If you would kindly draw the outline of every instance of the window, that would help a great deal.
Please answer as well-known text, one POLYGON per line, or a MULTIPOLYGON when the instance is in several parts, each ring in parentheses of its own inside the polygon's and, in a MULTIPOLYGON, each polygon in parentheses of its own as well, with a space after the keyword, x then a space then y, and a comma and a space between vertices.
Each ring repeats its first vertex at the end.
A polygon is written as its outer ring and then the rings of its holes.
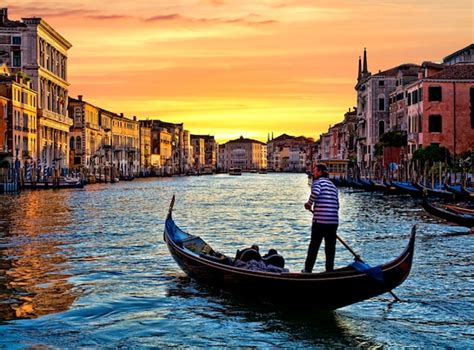
POLYGON ((412 103, 414 104, 418 103, 418 94, 416 89, 415 92, 414 90, 411 94, 412 98, 412 103))
POLYGON ((385 109, 385 99, 386 98, 382 97, 378 99, 378 107, 379 111, 384 111, 385 109))
POLYGON ((410 97, 412 97, 411 93, 408 93, 407 100, 407 104, 409 107, 412 103, 412 98, 410 97))
POLYGON ((12 36, 11 40, 11 44, 14 45, 21 45, 21 37, 19 36, 12 36))
POLYGON ((442 101, 442 90, 440 86, 430 86, 428 90, 429 96, 429 101, 442 101))
POLYGON ((76 150, 80 150, 82 149, 81 142, 81 137, 77 136, 76 139, 76 150))
POLYGON ((433 133, 438 132, 442 132, 442 119, 441 115, 430 115, 429 118, 429 132, 433 133))
POLYGON ((75 149, 75 138, 72 136, 70 139, 70 149, 73 150, 75 149))
POLYGON ((384 80, 379 80, 378 85, 380 86, 384 86, 384 80))
POLYGON ((15 67, 21 67, 21 51, 13 51, 12 54, 12 66, 15 67))
POLYGON ((422 102, 423 98, 423 91, 421 87, 418 89, 418 101, 422 102))
POLYGON ((384 121, 380 121, 379 124, 379 137, 384 134, 385 130, 385 123, 384 121))
POLYGON ((398 95, 397 93, 396 100, 398 101, 403 100, 403 95, 404 97, 403 93, 399 93, 398 95))
POLYGON ((470 90, 470 116, 471 128, 474 128, 474 87, 471 87, 470 90))

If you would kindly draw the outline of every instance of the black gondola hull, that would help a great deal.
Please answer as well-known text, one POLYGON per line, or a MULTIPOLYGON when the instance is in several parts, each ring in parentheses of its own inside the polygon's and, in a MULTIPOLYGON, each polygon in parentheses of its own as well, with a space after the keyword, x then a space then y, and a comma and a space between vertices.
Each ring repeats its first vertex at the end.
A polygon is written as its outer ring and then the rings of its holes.
MULTIPOLYGON (((402 283, 408 276, 411 268, 413 256, 415 235, 413 230, 410 242, 405 250, 398 258, 387 264, 381 266, 383 277, 383 283, 367 274, 347 267, 328 273, 309 274, 297 273, 276 273, 248 270, 215 262, 191 253, 172 240, 172 236, 165 227, 164 239, 173 258, 184 272, 190 277, 201 283, 247 297, 293 307, 300 307, 323 310, 332 310, 371 298, 390 291, 402 283)), ((172 220, 169 216, 168 220, 172 220)))
POLYGON ((474 227, 474 215, 462 214, 457 214, 451 211, 435 205, 425 198, 423 200, 423 207, 427 212, 452 223, 453 223, 470 228, 474 227))

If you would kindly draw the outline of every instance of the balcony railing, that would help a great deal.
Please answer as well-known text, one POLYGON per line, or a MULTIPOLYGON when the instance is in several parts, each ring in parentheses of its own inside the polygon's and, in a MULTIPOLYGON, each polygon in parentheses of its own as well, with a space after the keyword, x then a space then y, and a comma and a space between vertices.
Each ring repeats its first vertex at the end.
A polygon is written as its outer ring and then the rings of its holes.
POLYGON ((57 121, 58 122, 63 123, 69 126, 70 127, 74 124, 73 120, 67 116, 62 115, 51 111, 49 110, 43 109, 40 111, 40 115, 46 118, 57 121))

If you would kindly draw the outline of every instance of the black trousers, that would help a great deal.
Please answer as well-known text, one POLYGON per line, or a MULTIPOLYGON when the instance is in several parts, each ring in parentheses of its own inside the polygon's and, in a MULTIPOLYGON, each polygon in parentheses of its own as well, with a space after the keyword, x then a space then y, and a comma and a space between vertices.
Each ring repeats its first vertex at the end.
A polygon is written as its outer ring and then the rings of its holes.
POLYGON ((326 262, 325 266, 327 271, 334 271, 334 262, 336 246, 336 237, 338 225, 336 224, 321 224, 313 222, 311 232, 311 240, 308 248, 307 257, 305 263, 305 272, 312 272, 322 240, 324 237, 325 244, 325 248, 326 262))

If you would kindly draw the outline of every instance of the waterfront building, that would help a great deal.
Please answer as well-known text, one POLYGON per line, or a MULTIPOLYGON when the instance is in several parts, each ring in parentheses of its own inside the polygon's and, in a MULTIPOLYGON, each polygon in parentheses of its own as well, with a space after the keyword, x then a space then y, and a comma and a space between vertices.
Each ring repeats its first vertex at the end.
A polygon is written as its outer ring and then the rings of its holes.
POLYGON ((70 168, 76 170, 84 170, 90 174, 98 174, 105 166, 105 150, 103 146, 104 133, 100 126, 99 119, 99 108, 83 100, 83 96, 79 94, 78 99, 69 98, 68 108, 70 118, 74 121, 70 131, 70 137, 69 141, 70 153, 70 160, 74 163, 70 164, 70 168))
POLYGON ((218 145, 213 135, 191 135, 191 141, 192 145, 194 162, 194 166, 196 170, 203 171, 204 167, 207 172, 212 172, 216 170, 217 166, 218 149, 218 145), (196 164, 197 159, 199 162, 199 168, 196 164), (201 148, 201 144, 203 141, 203 148, 201 148))
POLYGON ((119 118, 118 114, 99 108, 99 121, 100 129, 102 137, 101 146, 99 150, 100 170, 103 166, 103 172, 102 172, 105 176, 105 181, 115 181, 115 178, 120 175, 118 169, 113 166, 114 162, 114 157, 115 153, 113 149, 112 132, 113 120, 119 118))
POLYGON ((144 125, 140 122, 140 172, 142 176, 150 175, 151 173, 151 128, 144 125))
POLYGON ((193 151, 191 143, 191 135, 189 130, 183 130, 183 146, 184 168, 184 173, 188 174, 190 170, 193 169, 194 160, 193 159, 193 151))
POLYGON ((372 170, 375 164, 375 146, 379 141, 381 136, 390 129, 389 96, 399 85, 403 86, 408 81, 416 80, 419 66, 414 64, 403 64, 393 68, 384 71, 380 71, 373 75, 368 71, 367 54, 364 48, 363 68, 359 57, 359 67, 357 83, 355 89, 357 92, 357 114, 358 124, 357 147, 357 156, 358 164, 361 169, 372 170))
POLYGON ((67 112, 68 88, 70 84, 67 80, 67 52, 72 46, 68 41, 41 18, 24 18, 20 21, 13 21, 8 19, 8 9, 3 7, 0 11, 0 63, 5 63, 13 73, 23 71, 31 78, 33 89, 37 91, 38 96, 36 104, 37 108, 38 150, 36 160, 49 167, 54 166, 58 169, 68 169, 69 151, 68 145, 69 137, 69 130, 73 123, 67 112))
POLYGON ((190 139, 191 141, 193 159, 194 169, 197 172, 202 172, 205 165, 205 138, 199 135, 191 135, 190 139))
POLYGON ((332 133, 328 132, 327 132, 320 135, 320 147, 319 151, 320 155, 320 159, 323 161, 326 160, 331 159, 331 149, 332 133))
POLYGON ((458 64, 445 66, 441 69, 434 70, 431 63, 423 63, 423 78, 405 86, 405 98, 407 106, 408 130, 408 157, 411 158, 415 150, 434 144, 445 147, 449 150, 450 154, 455 157, 474 149, 474 64, 458 64))
POLYGON ((163 157, 167 157, 167 153, 165 155, 159 153, 155 153, 156 150, 160 150, 163 146, 167 152, 167 148, 166 144, 160 145, 163 141, 167 141, 165 134, 169 132, 171 139, 170 143, 171 145, 171 155, 170 160, 166 159, 166 165, 170 170, 166 169, 168 174, 181 174, 185 173, 186 162, 185 155, 185 149, 187 146, 184 141, 184 132, 183 123, 177 124, 166 122, 159 120, 146 120, 140 122, 151 128, 152 156, 156 163, 157 159, 160 159, 161 165, 159 166, 163 166, 163 157), (166 138, 161 138, 161 130, 165 131, 162 136, 166 138))
POLYGON ((36 168, 36 162, 38 153, 37 130, 37 116, 36 112, 37 92, 33 90, 31 80, 25 73, 21 72, 11 74, 5 64, 0 69, 0 95, 2 98, 2 117, 0 121, 1 146, 3 154, 3 167, 14 168, 22 171, 27 165, 36 168))
POLYGON ((473 64, 474 62, 474 44, 471 44, 466 47, 455 52, 447 56, 443 59, 443 64, 448 65, 458 64, 463 63, 468 63, 473 64))
POLYGON ((312 146, 314 142, 313 138, 308 138, 301 136, 297 137, 284 134, 268 141, 267 144, 268 169, 274 171, 293 171, 298 172, 305 171, 311 162, 312 156, 312 146))
POLYGON ((354 160, 356 159, 356 148, 357 126, 357 110, 354 106, 354 108, 351 112, 351 108, 344 114, 344 118, 341 127, 341 159, 354 160))
POLYGON ((131 178, 138 176, 140 167, 140 158, 139 153, 140 149, 139 138, 139 123, 134 116, 133 120, 125 117, 122 112, 119 116, 112 118, 112 141, 113 157, 112 162, 114 169, 118 171, 119 176, 125 179, 131 178))
POLYGON ((239 168, 244 171, 266 169, 267 167, 267 147, 265 143, 255 140, 241 137, 227 142, 219 147, 219 168, 224 171, 228 171, 231 168, 239 168))

